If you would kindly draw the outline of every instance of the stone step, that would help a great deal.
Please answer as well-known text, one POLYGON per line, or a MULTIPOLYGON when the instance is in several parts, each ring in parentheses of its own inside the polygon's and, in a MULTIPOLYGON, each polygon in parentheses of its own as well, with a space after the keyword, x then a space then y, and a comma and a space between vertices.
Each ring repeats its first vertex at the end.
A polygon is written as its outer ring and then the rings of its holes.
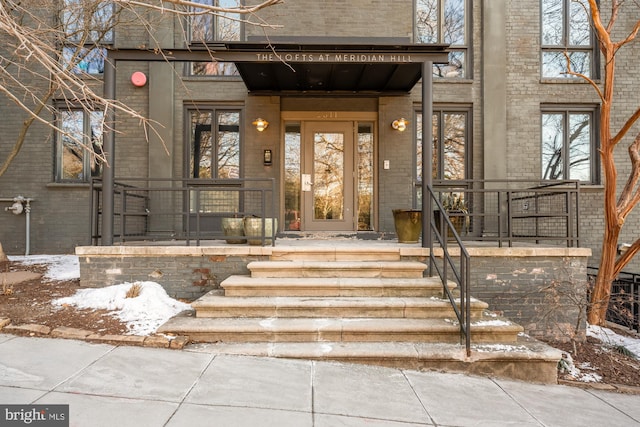
POLYGON ((250 271, 252 277, 289 278, 293 277, 304 278, 332 277, 357 278, 421 278, 428 265, 415 261, 323 261, 299 260, 297 261, 257 261, 249 263, 247 267, 250 271))
POLYGON ((330 361, 367 364, 414 370, 442 370, 540 383, 557 384, 557 364, 562 356, 561 351, 525 336, 519 336, 515 343, 504 345, 471 345, 471 357, 467 356, 463 345, 442 343, 372 342, 316 342, 294 343, 279 342, 271 343, 202 343, 188 345, 185 349, 189 351, 217 354, 246 355, 251 356, 330 361))
MULTIPOLYGON (((430 277, 408 278, 369 278, 309 277, 305 278, 289 277, 278 278, 268 277, 258 278, 251 276, 235 275, 227 278, 221 284, 226 296, 312 296, 335 297, 354 297, 358 296, 381 297, 443 297, 443 286, 439 279, 430 277)), ((450 288, 455 288, 455 283, 449 283, 450 288)))
POLYGON ((302 246, 298 247, 275 247, 272 252, 271 261, 291 261, 295 260, 299 261, 303 260, 320 261, 399 261, 401 258, 399 248, 371 247, 373 246, 363 247, 360 242, 359 246, 347 247, 331 245, 329 246, 317 245, 309 247, 302 246))
MULTIPOLYGON (((190 316, 178 316, 171 319, 158 329, 159 333, 182 335, 188 336, 192 342, 303 342, 324 341, 347 342, 382 342, 387 341, 459 343, 461 338, 458 325, 450 319, 390 319, 368 318, 349 319, 343 318, 198 318, 190 316)), ((471 338, 473 343, 497 343, 506 344, 516 342, 518 334, 522 332, 523 328, 506 320, 473 321, 471 328, 471 338)))
MULTIPOLYGON (((430 298, 408 297, 404 298, 392 297, 335 297, 331 298, 321 297, 235 297, 223 296, 213 290, 191 304, 196 312, 196 317, 208 318, 259 317, 291 317, 329 318, 333 317, 352 318, 362 317, 369 318, 451 318, 455 316, 451 303, 447 300, 434 297, 430 298)), ((489 306, 485 303, 477 300, 471 300, 471 317, 477 319, 481 318, 484 310, 489 306)))

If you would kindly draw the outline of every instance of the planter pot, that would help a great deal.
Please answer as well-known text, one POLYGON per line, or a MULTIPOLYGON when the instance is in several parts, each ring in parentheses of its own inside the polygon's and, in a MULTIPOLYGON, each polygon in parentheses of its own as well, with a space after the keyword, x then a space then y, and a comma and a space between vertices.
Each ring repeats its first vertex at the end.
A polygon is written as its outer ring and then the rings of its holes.
POLYGON ((238 238, 238 236, 244 236, 244 218, 222 218, 221 222, 223 231, 225 236, 232 236, 232 238, 225 239, 227 243, 232 244, 243 244, 247 242, 247 239, 238 238))
MULTIPOLYGON (((465 212, 460 210, 451 210, 447 212, 450 220, 459 236, 462 236, 465 230, 465 221, 466 219, 465 212), (456 216, 457 213, 461 216, 456 216)), ((440 216, 439 211, 434 211, 434 217, 436 228, 440 231, 440 216)), ((448 232, 448 239, 452 239, 454 238, 452 230, 449 227, 448 232)))
POLYGON ((393 212, 395 229, 399 244, 400 243, 418 243, 422 229, 422 211, 420 210, 394 209, 393 212))
POLYGON ((264 226, 265 244, 272 244, 272 237, 274 233, 273 227, 277 228, 277 219, 267 218, 266 219, 250 217, 246 217, 244 220, 244 234, 247 238, 247 240, 250 245, 262 245, 263 222, 264 226))

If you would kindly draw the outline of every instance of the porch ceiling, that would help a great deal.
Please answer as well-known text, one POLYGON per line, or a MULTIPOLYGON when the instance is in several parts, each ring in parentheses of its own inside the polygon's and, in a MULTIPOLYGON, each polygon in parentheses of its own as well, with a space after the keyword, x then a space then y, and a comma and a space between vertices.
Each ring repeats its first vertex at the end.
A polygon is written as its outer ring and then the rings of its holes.
POLYGON ((275 63, 265 64, 253 63, 247 64, 243 63, 236 65, 249 91, 254 93, 259 92, 285 92, 289 91, 302 92, 312 91, 335 92, 409 92, 421 78, 421 64, 316 64, 297 64, 275 63))

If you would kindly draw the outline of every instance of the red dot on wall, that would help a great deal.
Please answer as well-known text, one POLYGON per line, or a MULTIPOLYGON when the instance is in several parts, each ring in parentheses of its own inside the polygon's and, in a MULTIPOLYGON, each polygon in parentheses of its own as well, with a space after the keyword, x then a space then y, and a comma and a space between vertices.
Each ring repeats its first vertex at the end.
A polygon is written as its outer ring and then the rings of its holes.
POLYGON ((134 86, 138 87, 142 87, 146 84, 147 80, 147 77, 143 72, 137 71, 131 75, 131 81, 134 86))

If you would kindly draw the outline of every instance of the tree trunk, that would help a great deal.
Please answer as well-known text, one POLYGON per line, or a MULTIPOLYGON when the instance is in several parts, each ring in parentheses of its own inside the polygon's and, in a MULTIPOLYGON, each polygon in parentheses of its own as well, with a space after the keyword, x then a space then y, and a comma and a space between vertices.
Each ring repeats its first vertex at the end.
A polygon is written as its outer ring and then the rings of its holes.
POLYGON ((4 262, 8 261, 8 258, 4 252, 2 246, 1 241, 0 243, 0 262, 4 262))
POLYGON ((602 246, 602 253, 600 261, 599 270, 591 296, 587 319, 590 325, 604 325, 606 321, 606 315, 608 308, 611 292, 611 286, 612 282, 615 278, 615 265, 617 253, 618 229, 612 230, 605 227, 604 240, 602 246))

